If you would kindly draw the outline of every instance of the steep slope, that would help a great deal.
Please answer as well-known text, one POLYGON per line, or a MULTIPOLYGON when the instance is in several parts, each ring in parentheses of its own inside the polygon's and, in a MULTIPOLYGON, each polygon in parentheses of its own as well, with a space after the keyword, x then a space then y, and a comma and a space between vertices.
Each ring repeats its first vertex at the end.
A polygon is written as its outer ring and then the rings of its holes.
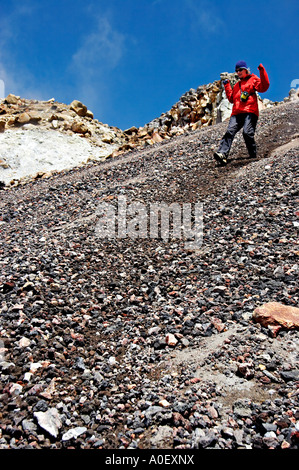
MULTIPOLYGON (((152 145, 200 128, 207 127, 223 121, 230 115, 231 105, 225 97, 221 81, 228 77, 233 85, 236 80, 235 74, 222 73, 221 79, 207 85, 199 86, 196 90, 192 89, 182 95, 177 103, 169 110, 142 127, 132 127, 123 131, 98 121, 82 102, 75 100, 69 105, 57 102, 53 99, 46 101, 30 100, 10 94, 0 102, 0 184, 15 185, 34 177, 41 178, 49 177, 52 173, 82 165, 90 161, 102 161, 109 157, 114 157, 127 151, 152 145)), ((281 104, 259 98, 260 110, 281 104)), ((298 99, 298 92, 292 89, 287 100, 298 99)))
POLYGON ((1 192, 1 240, 0 244, 1 292, 0 337, 2 341, 1 380, 1 448, 173 448, 177 449, 216 448, 298 448, 298 330, 282 329, 278 334, 254 321, 252 312, 261 304, 273 301, 298 308, 298 102, 291 102, 262 111, 257 132, 259 159, 249 162, 240 136, 234 144, 231 163, 225 168, 216 168, 211 154, 226 128, 226 123, 216 124, 101 163, 94 163, 1 192), (116 209, 121 195, 128 204, 139 203, 147 212, 151 202, 203 204, 203 243, 192 250, 186 249, 184 238, 118 237, 100 238, 96 230, 104 201, 116 209))

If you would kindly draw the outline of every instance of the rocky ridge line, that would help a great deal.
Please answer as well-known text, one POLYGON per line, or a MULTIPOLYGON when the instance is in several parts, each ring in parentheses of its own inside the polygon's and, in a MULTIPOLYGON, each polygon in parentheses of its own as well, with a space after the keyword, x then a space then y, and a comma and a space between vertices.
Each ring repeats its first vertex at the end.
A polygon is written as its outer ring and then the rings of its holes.
MULTIPOLYGON (((233 85, 236 80, 235 74, 221 73, 221 80, 187 91, 171 109, 142 127, 132 127, 123 131, 115 127, 108 126, 95 119, 92 112, 80 101, 75 100, 69 105, 58 103, 53 99, 46 101, 29 100, 10 94, 0 103, 0 133, 23 129, 33 132, 38 129, 42 131, 56 131, 65 136, 80 136, 91 146, 87 149, 82 151, 82 156, 70 162, 66 159, 66 165, 73 166, 93 160, 100 160, 116 156, 131 150, 155 144, 203 127, 207 127, 223 121, 230 115, 231 106, 224 94, 222 82, 227 77, 233 85)), ((20 165, 19 161, 11 163, 11 158, 2 154, 0 158, 0 182, 3 173, 2 180, 11 184, 18 184, 19 177, 12 177, 10 183, 7 169, 20 165)), ((279 104, 259 97, 259 105, 262 110, 279 104)), ((37 168, 36 177, 48 177, 56 168, 51 171, 47 170, 51 167, 51 161, 46 170, 37 168)), ((298 91, 292 89, 285 101, 298 99, 298 91)), ((39 140, 39 135, 35 133, 32 138, 39 140)))

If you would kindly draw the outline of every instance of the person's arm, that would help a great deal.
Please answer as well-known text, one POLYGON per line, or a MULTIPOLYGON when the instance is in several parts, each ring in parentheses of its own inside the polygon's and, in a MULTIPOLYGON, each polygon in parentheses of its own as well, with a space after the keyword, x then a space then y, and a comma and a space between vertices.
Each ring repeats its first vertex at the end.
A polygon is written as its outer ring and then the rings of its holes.
POLYGON ((257 78, 254 84, 256 91, 262 93, 267 91, 270 85, 268 75, 263 65, 261 63, 258 67, 260 74, 260 79, 257 78))
POLYGON ((225 91, 227 98, 230 103, 233 103, 233 95, 231 85, 229 80, 224 80, 224 83, 223 81, 225 91))

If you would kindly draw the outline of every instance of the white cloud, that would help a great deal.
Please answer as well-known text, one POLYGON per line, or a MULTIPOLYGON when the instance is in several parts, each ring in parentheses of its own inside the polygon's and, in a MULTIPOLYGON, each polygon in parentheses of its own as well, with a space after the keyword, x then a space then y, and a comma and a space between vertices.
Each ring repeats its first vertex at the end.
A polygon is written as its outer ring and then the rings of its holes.
POLYGON ((101 18, 98 20, 96 30, 84 37, 79 48, 72 57, 71 68, 81 75, 88 78, 95 76, 101 76, 103 72, 112 70, 116 67, 123 56, 125 45, 125 36, 113 29, 107 18, 101 18))
POLYGON ((214 2, 203 0, 187 0, 186 5, 190 10, 192 14, 192 21, 193 27, 199 27, 204 32, 210 34, 214 34, 223 31, 224 27, 224 23, 213 4, 214 2))
POLYGON ((83 37, 77 50, 72 57, 68 69, 69 73, 72 75, 73 88, 73 92, 77 99, 83 102, 93 110, 95 107, 100 116, 109 105, 111 92, 110 83, 111 77, 110 73, 113 72, 123 58, 126 51, 126 43, 127 37, 113 28, 107 17, 102 17, 97 19, 96 26, 93 30, 83 37))

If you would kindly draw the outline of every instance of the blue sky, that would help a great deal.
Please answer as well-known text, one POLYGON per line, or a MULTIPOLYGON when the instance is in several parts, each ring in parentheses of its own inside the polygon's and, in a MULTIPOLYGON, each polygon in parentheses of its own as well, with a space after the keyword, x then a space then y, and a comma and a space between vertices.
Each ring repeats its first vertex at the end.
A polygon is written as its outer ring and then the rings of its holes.
POLYGON ((188 90, 219 79, 220 73, 225 71, 232 72, 237 60, 245 60, 253 73, 258 73, 257 66, 262 62, 270 76, 270 88, 262 97, 280 101, 288 95, 293 80, 299 79, 298 54, 298 31, 299 17, 298 0, 249 0, 241 2, 236 0, 214 1, 198 0, 10 0, 0 0, 0 81, 4 81, 5 95, 12 93, 25 98, 47 100, 53 97, 60 102, 68 104, 75 98, 84 102, 99 121, 124 129, 134 125, 142 126, 169 109, 188 90))

